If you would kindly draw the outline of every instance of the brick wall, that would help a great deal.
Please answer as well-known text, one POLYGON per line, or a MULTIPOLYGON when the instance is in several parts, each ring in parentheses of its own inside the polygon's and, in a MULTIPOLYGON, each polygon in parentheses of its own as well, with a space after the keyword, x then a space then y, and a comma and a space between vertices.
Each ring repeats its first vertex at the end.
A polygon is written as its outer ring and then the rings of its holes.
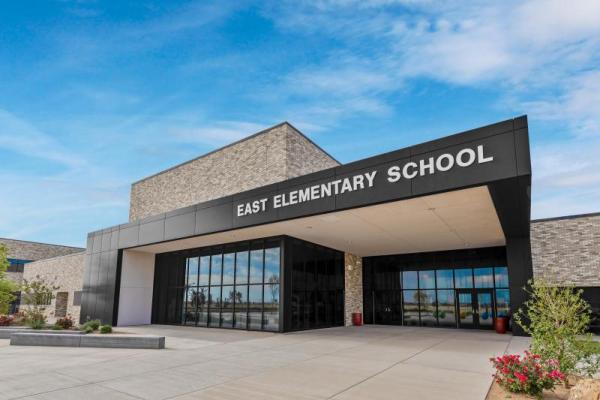
MULTIPOLYGON (((73 305, 75 291, 81 291, 83 286, 83 274, 85 258, 85 252, 82 252, 74 254, 58 257, 36 261, 26 265, 24 271, 23 278, 27 280, 33 280, 38 276, 42 279, 49 285, 59 286, 59 289, 53 293, 68 292, 67 305, 67 314, 71 315, 74 321, 79 321, 80 310, 80 306, 73 305)), ((49 323, 53 323, 56 319, 54 315, 56 304, 56 298, 46 309, 46 313, 49 323)), ((23 303, 20 308, 26 307, 23 303)))
POLYGON ((600 213, 578 216, 547 220, 531 221, 531 241, 534 277, 556 282, 573 284, 577 286, 592 287, 600 287, 600 213))
POLYGON ((140 181, 133 184, 131 189, 130 222, 150 216, 248 190, 338 165, 338 163, 289 124, 283 123, 243 140, 140 181))

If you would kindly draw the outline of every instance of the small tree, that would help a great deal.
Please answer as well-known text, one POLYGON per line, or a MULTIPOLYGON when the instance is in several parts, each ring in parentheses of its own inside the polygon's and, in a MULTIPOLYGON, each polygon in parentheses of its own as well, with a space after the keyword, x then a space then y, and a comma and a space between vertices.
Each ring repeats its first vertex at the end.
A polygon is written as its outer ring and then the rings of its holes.
POLYGON ((531 335, 532 341, 530 346, 533 353, 538 354, 545 360, 558 360, 562 373, 569 374, 593 375, 598 369, 598 356, 594 354, 589 343, 592 339, 590 334, 586 333, 591 320, 591 310, 589 305, 581 296, 583 290, 577 290, 571 286, 556 286, 542 280, 528 281, 530 289, 525 289, 529 295, 529 300, 524 303, 525 307, 518 310, 514 317, 515 322, 531 335))
POLYGON ((28 306, 24 308, 25 320, 26 324, 35 329, 41 329, 45 325, 46 319, 45 313, 47 306, 51 304, 51 302, 54 297, 54 292, 60 288, 53 284, 49 285, 37 274, 34 280, 28 281, 24 279, 22 285, 22 296, 23 302, 28 306))
POLYGON ((17 284, 6 277, 6 272, 10 264, 7 257, 8 253, 6 246, 0 244, 0 314, 7 314, 9 309, 11 302, 15 299, 14 292, 18 290, 17 284))

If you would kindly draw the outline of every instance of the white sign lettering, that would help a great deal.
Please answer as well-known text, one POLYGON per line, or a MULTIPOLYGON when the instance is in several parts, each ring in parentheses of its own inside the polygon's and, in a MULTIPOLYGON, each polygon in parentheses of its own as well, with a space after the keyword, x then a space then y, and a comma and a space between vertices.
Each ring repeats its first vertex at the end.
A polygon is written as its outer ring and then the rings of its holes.
MULTIPOLYGON (((494 156, 485 156, 483 145, 479 145, 474 148, 463 148, 455 154, 444 153, 436 157, 430 157, 415 161, 411 161, 401 165, 395 165, 388 168, 387 173, 387 181, 394 184, 402 179, 412 180, 418 176, 432 175, 438 172, 446 172, 457 166, 463 168, 476 164, 484 164, 494 160, 494 156)), ((276 209, 319 199, 372 188, 378 171, 371 171, 311 186, 272 196, 272 208, 276 209)), ((237 216, 240 217, 260 213, 266 211, 269 198, 263 198, 243 203, 237 205, 237 216)))

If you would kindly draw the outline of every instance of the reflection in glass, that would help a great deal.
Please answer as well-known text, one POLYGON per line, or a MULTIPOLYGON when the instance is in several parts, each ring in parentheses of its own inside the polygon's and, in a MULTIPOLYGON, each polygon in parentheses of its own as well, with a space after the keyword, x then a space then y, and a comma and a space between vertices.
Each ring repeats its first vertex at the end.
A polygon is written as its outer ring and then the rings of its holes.
POLYGON ((242 251, 236 253, 236 284, 244 284, 248 282, 248 251, 242 251))
POLYGON ((497 288, 507 288, 509 287, 508 278, 508 268, 506 267, 496 267, 495 270, 495 284, 497 288))
POLYGON ((184 304, 184 323, 187 325, 195 325, 196 321, 196 296, 197 292, 195 287, 193 288, 188 288, 186 292, 184 292, 186 297, 184 304))
POLYGON ((211 255, 211 267, 210 284, 211 286, 216 285, 221 285, 222 263, 222 254, 211 255))
POLYGON ((472 288, 473 286, 472 275, 472 269, 456 269, 454 271, 456 288, 472 288))
POLYGON ((198 315, 197 319, 198 321, 198 325, 203 326, 207 326, 208 316, 208 287, 198 287, 197 297, 198 315))
POLYGON ((417 289, 418 287, 418 276, 416 271, 404 271, 402 274, 402 288, 405 289, 417 289))
POLYGON ((233 327, 233 313, 235 297, 235 292, 233 286, 222 286, 222 298, 221 302, 222 306, 221 317, 221 327, 229 328, 233 327))
POLYGON ((438 304, 438 308, 437 315, 440 326, 456 326, 455 305, 455 299, 454 290, 438 290, 437 295, 438 304))
POLYGON ((419 299, 420 307, 420 318, 422 326, 433 326, 437 325, 436 314, 436 294, 435 290, 420 290, 416 292, 419 299))
POLYGON ((252 250, 250 253, 250 283, 263 283, 263 249, 258 250, 252 250))
POLYGON ((493 268, 474 268, 475 288, 494 288, 493 268))
POLYGON ((234 284, 235 257, 235 253, 225 253, 223 256, 223 272, 222 285, 230 284, 234 284))
POLYGON ((197 286, 198 282, 198 259, 199 258, 196 257, 192 258, 188 258, 187 266, 186 281, 186 285, 189 286, 197 286))
POLYGON ((220 318, 221 296, 221 289, 220 285, 215 287, 210 287, 209 302, 210 315, 209 322, 209 326, 214 327, 219 327, 220 323, 220 318))
POLYGON ((264 301, 263 324, 263 329, 268 330, 275 331, 279 329, 279 284, 264 284, 264 301))
POLYGON ((432 270, 428 270, 426 271, 419 271, 419 288, 422 289, 435 289, 435 272, 432 270))
POLYGON ((404 325, 419 325, 419 311, 418 298, 419 300, 418 290, 403 290, 403 304, 404 302, 403 311, 404 325))
POLYGON ((499 317, 505 317, 509 315, 510 309, 510 295, 508 289, 496 289, 496 312, 499 317))
POLYGON ((492 297, 492 292, 477 292, 478 308, 478 321, 480 326, 491 326, 493 322, 492 297))
POLYGON ((449 269, 445 269, 436 271, 437 287, 439 289, 449 289, 454 288, 453 275, 453 270, 449 269))
POLYGON ((458 293, 459 309, 459 316, 461 325, 472 326, 474 321, 472 301, 472 297, 471 293, 458 293))
POLYGON ((235 286, 235 328, 242 329, 246 329, 247 327, 248 293, 248 285, 244 285, 240 286, 235 286))
MULTIPOLYGON (((265 283, 275 284, 279 283, 280 267, 280 251, 279 247, 265 249, 265 268, 264 275, 265 283)), ((322 270, 326 272, 326 266, 324 265, 322 270)))
POLYGON ((200 286, 204 286, 209 284, 210 262, 210 256, 202 256, 204 257, 200 257, 199 270, 199 284, 200 286))
POLYGON ((249 285, 249 302, 248 325, 248 329, 261 329, 262 315, 262 285, 249 285))

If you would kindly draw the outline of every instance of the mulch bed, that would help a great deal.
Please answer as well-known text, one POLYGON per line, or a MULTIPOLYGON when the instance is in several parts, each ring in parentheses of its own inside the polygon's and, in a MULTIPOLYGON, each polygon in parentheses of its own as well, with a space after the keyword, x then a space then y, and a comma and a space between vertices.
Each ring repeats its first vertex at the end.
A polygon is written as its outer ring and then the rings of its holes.
MULTIPOLYGON (((499 385, 494 381, 487 395, 486 400, 503 400, 507 399, 518 400, 530 400, 535 398, 533 397, 522 394, 511 393, 506 391, 499 385)), ((554 391, 545 391, 543 395, 542 399, 547 400, 567 400, 569 396, 569 389, 565 389, 563 385, 555 387, 554 391)))

